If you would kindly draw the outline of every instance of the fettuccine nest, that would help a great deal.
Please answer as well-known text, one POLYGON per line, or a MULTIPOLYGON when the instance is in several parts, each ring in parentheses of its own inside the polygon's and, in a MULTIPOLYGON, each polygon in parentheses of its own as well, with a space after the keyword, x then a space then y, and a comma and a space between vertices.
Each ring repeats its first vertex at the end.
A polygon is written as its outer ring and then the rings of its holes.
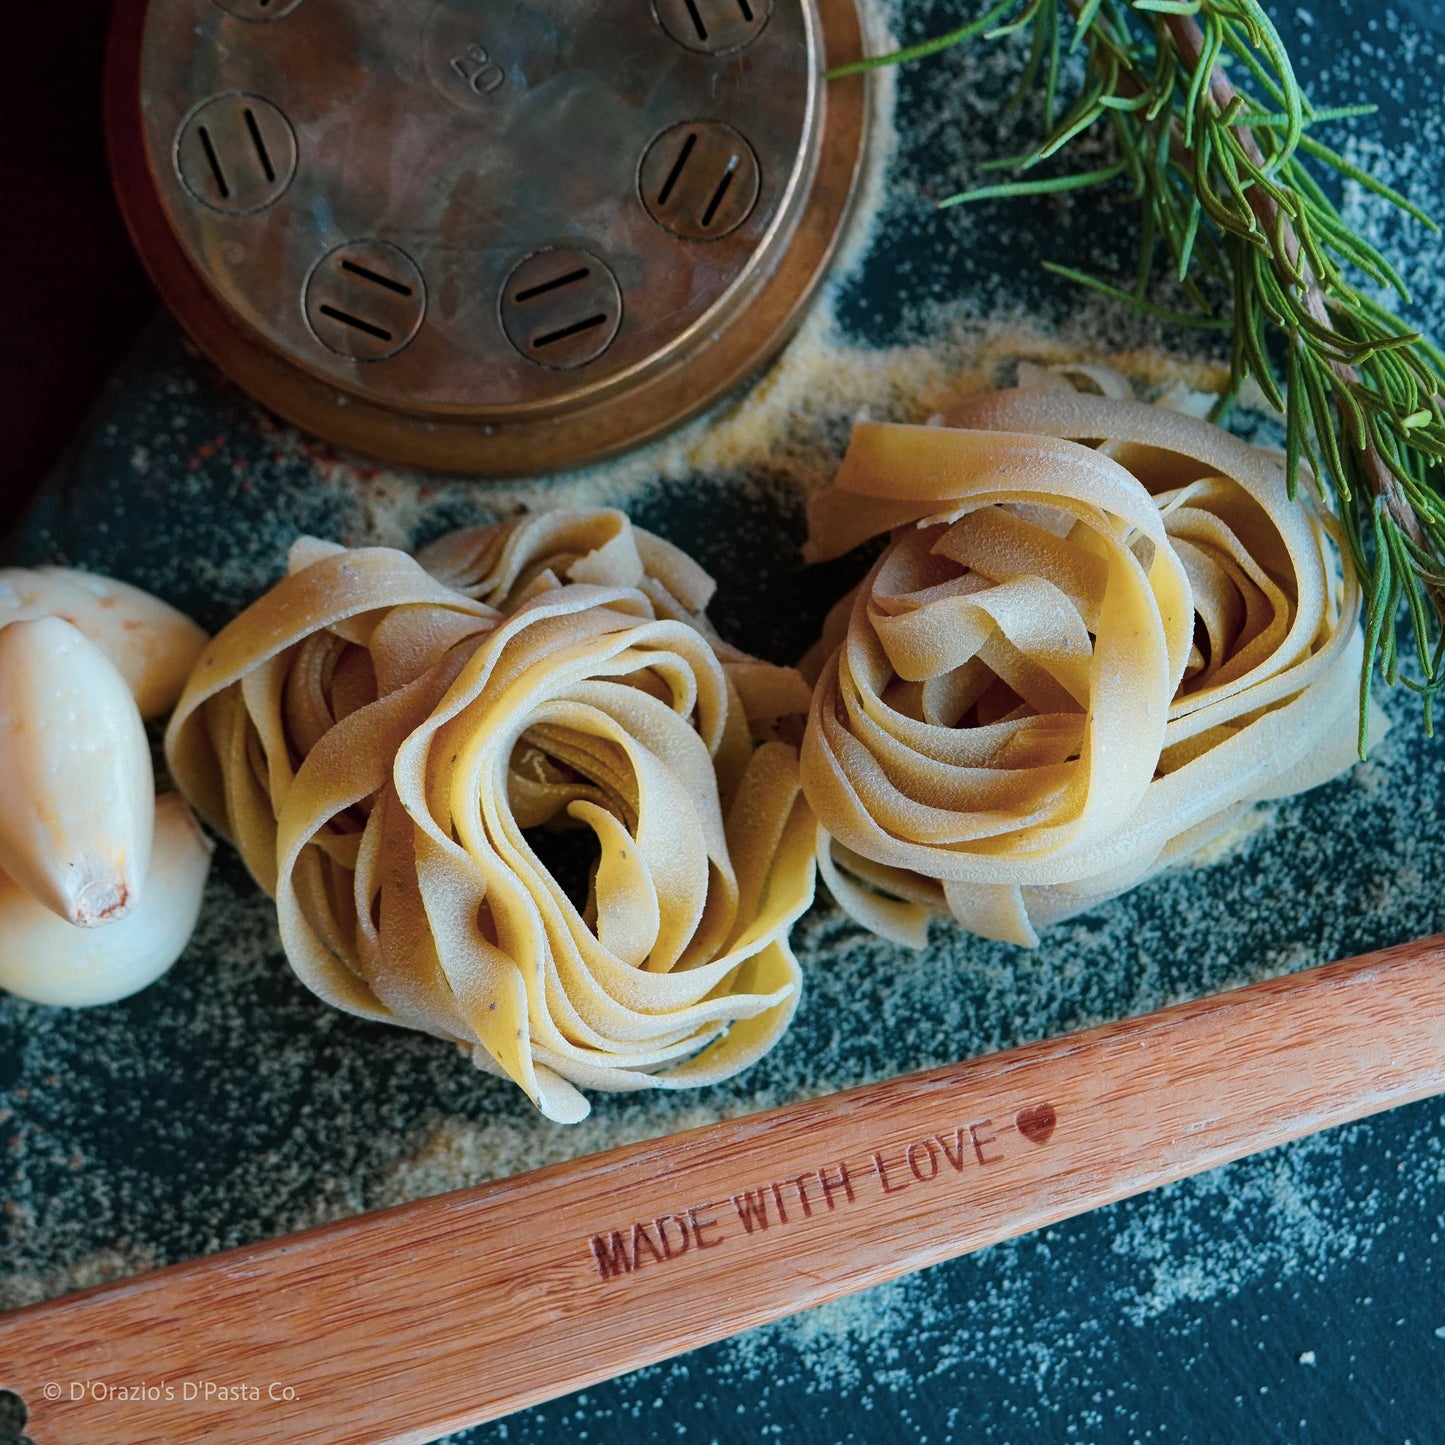
POLYGON ((811 500, 808 556, 822 561, 885 534, 886 546, 863 582, 835 608, 803 671, 767 665, 723 643, 706 618, 714 584, 692 559, 613 510, 557 511, 447 535, 417 555, 300 540, 287 578, 215 638, 193 672, 166 739, 174 779, 275 898, 284 950, 303 982, 338 1007, 457 1041, 482 1068, 511 1078, 554 1120, 582 1118, 585 1089, 680 1088, 724 1079, 763 1054, 788 1026, 801 989, 788 931, 811 900, 815 861, 842 907, 879 934, 917 946, 940 911, 982 936, 1032 945, 1039 929, 1191 856, 1257 802, 1314 786, 1349 766, 1359 733, 1360 591, 1326 514, 1310 497, 1289 498, 1280 459, 1194 416, 1134 401, 1111 373, 1070 373, 1099 395, 1034 368, 1024 389, 967 399, 931 427, 860 424, 836 482, 811 500))
POLYGON ((808 556, 822 561, 888 531, 892 539, 864 582, 833 614, 813 666, 819 674, 803 750, 804 789, 819 819, 819 866, 841 905, 878 933, 919 946, 930 911, 946 911, 979 935, 1032 945, 1039 927, 1114 894, 1204 846, 1256 801, 1295 793, 1339 774, 1356 755, 1360 659, 1359 587, 1334 542, 1329 519, 1310 497, 1289 498, 1280 459, 1201 419, 1119 397, 1083 394, 1061 382, 969 399, 932 427, 860 425, 836 483, 812 500, 808 556))
POLYGON ((772 1046, 796 1008, 800 980, 787 932, 812 897, 814 824, 800 791, 796 750, 768 736, 773 722, 807 704, 801 679, 715 644, 703 628, 710 581, 687 557, 609 511, 530 518, 445 539, 415 560, 387 548, 349 551, 306 540, 293 555, 294 572, 216 637, 197 666, 167 734, 168 759, 178 783, 212 824, 234 840, 258 882, 275 896, 283 945, 296 972, 321 998, 363 1016, 409 1026, 464 1044, 480 1067, 513 1078, 551 1119, 575 1121, 588 1111, 578 1086, 602 1090, 696 1086, 732 1075, 772 1046), (583 838, 593 859, 584 897, 573 898, 545 862, 544 836, 561 828, 583 838))

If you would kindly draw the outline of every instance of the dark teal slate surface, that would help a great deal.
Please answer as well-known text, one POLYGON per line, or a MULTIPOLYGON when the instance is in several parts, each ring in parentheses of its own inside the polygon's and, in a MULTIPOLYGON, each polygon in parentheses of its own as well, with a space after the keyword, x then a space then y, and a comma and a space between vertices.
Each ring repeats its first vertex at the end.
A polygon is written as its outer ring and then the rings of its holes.
MULTIPOLYGON (((530 1115, 521 1097, 429 1040, 362 1023, 319 1006, 289 975, 275 945, 268 907, 223 848, 196 943, 162 984, 115 1008, 65 1015, 0 998, 0 1271, 14 1304, 73 1263, 114 1248, 123 1267, 168 1262, 390 1201, 440 1127, 460 1127, 503 1168, 685 1124, 1002 1047, 1445 927, 1445 744, 1423 738, 1412 702, 1393 696, 1394 728, 1366 767, 1277 811, 1238 852, 1204 871, 1164 878, 1048 937, 1036 955, 968 940, 941 923, 922 958, 868 940, 824 903, 798 929, 809 994, 786 1042, 743 1079, 693 1099, 608 1098, 570 1139, 530 1115)), ((1279 1150, 466 1434, 465 1442, 737 1442, 1306 1441, 1445 1442, 1445 1100, 1433 1100, 1279 1150)), ((267 425, 163 326, 114 385, 12 550, 19 561, 67 560, 152 586, 214 628, 252 597, 296 531, 367 538, 404 492, 412 541, 487 512, 487 492, 361 473, 267 425)), ((1115 201, 934 215, 925 192, 973 180, 948 168, 999 151, 992 106, 1009 77, 962 54, 911 72, 902 83, 898 179, 873 252, 838 301, 844 325, 872 346, 919 338, 931 324, 925 301, 972 296, 979 316, 1004 316, 1021 303, 1075 333, 1092 323, 1072 292, 1039 290, 1036 261, 1051 257, 1102 270, 1121 266, 1132 222, 1115 201), (960 125, 939 106, 946 89, 964 110, 960 125)), ((753 471, 618 487, 635 519, 693 549, 722 583, 715 615, 725 635, 779 661, 796 657, 847 578, 847 565, 805 574, 796 561, 801 509, 784 478, 753 471)), ((1274 11, 1317 103, 1379 99, 1383 114, 1356 124, 1363 158, 1427 203, 1445 198, 1444 25, 1432 0, 1320 4, 1274 11)), ((1393 221, 1382 227, 1416 289, 1420 316, 1445 333, 1445 268, 1439 242, 1393 221)), ((908 6, 905 38, 939 28, 957 9, 908 6)), ((1111 335, 1158 342, 1159 331, 1109 316, 1111 335)))

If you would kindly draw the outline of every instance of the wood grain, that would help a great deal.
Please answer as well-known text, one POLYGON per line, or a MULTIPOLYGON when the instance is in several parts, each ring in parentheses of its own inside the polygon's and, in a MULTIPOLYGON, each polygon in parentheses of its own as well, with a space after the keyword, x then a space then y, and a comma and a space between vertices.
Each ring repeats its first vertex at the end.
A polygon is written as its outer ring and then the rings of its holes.
POLYGON ((45 1445, 139 1445, 143 1442, 422 1442, 1267 1147, 1445 1089, 1445 935, 1041 1044, 693 1131, 191 1263, 0 1317, 0 1386, 17 1391, 31 1408, 30 1433, 45 1445))

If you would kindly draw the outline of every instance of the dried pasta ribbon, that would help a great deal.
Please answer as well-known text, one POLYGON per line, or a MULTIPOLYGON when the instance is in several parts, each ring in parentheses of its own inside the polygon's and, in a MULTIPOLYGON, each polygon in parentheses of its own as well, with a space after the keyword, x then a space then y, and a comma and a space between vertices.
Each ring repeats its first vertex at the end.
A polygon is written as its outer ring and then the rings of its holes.
POLYGON ((688 621, 710 633, 704 612, 715 591, 715 581, 691 557, 665 540, 632 524, 626 514, 614 508, 571 509, 525 514, 502 523, 460 530, 441 537, 418 551, 417 560, 433 574, 456 589, 508 613, 541 583, 549 587, 569 582, 638 589, 647 595, 657 616, 688 621))
MULTIPOLYGON (((959 402, 945 417, 953 425, 1032 431, 1090 442, 1132 472, 1159 506, 1171 542, 1189 574, 1196 615, 1191 661, 1173 699, 1157 776, 1126 834, 1097 860, 1106 866, 1093 878, 1029 896, 1030 910, 1040 923, 1072 913, 1198 851, 1257 802, 1294 795, 1335 778, 1356 760, 1359 732, 1358 678, 1362 664, 1359 582, 1350 561, 1337 544, 1337 525, 1308 492, 1289 498, 1281 456, 1243 441, 1200 417, 1131 399, 1075 392, 1044 398, 1037 391, 1018 389, 959 402)), ((1384 716, 1374 711, 1368 721, 1371 737, 1384 733, 1384 716)))
POLYGON ((380 953, 400 959, 427 954, 450 985, 482 1049, 554 1119, 580 1118, 587 1108, 575 1086, 606 1090, 696 1086, 742 1070, 775 1042, 795 1011, 800 978, 787 933, 812 897, 812 819, 801 794, 796 751, 776 742, 749 751, 728 797, 719 774, 730 736, 746 737, 737 696, 706 639, 687 623, 658 618, 641 592, 574 584, 543 592, 521 606, 476 653, 433 715, 407 739, 396 760, 396 802, 413 829, 401 871, 379 865, 357 884, 380 903, 380 953), (540 860, 525 830, 563 818, 591 834, 596 861, 585 905, 579 909, 540 860))
POLYGON ((1357 713, 1350 678, 1359 669, 1358 596, 1318 510, 1287 498, 1279 461, 1202 420, 1119 398, 1067 391, 1019 391, 969 399, 945 415, 949 428, 860 427, 837 482, 813 500, 808 556, 834 557, 876 533, 898 529, 872 572, 831 623, 803 752, 804 786, 820 820, 819 867, 845 908, 884 935, 920 945, 929 911, 947 911, 981 935, 1034 944, 1038 927, 1113 894, 1203 845, 1256 800, 1302 790, 1342 771, 1353 751, 1357 713))
MULTIPOLYGON (((254 878, 273 897, 277 891, 276 826, 304 771, 311 777, 344 738, 355 751, 330 762, 343 794, 317 841, 316 876, 335 892, 337 872, 351 869, 374 795, 390 773, 390 754, 440 699, 465 657, 498 622, 497 612, 440 584, 403 552, 382 548, 350 550, 314 543, 317 560, 284 579, 214 637, 196 662, 166 733, 167 761, 177 785, 208 823, 235 843, 254 878)), ((351 1003, 365 999, 354 979, 337 974, 331 989, 351 1003)), ((346 930, 345 913, 317 897, 317 901, 346 930)), ((375 1004, 359 1011, 379 1017, 375 1004)))
POLYGON ((552 1119, 577 1120, 589 1109, 577 1086, 611 1090, 702 1085, 742 1069, 778 1039, 796 1006, 800 976, 786 936, 813 893, 813 821, 801 794, 796 751, 779 743, 752 744, 737 692, 709 642, 689 622, 658 617, 650 598, 634 588, 560 582, 555 571, 520 581, 526 600, 493 590, 510 615, 448 586, 406 555, 384 549, 349 552, 309 540, 292 551, 292 574, 215 638, 194 672, 167 739, 173 775, 207 818, 236 841, 252 872, 276 899, 282 941, 294 970, 320 997, 355 1013, 423 1030, 466 1046, 479 1067, 513 1078, 552 1119), (543 831, 570 832, 594 858, 585 898, 574 901, 537 852, 543 831))
MULTIPOLYGON (((803 749, 804 786, 825 833, 859 859, 920 876, 966 925, 989 936, 1028 940, 1033 933, 1017 892, 1020 879, 1065 880, 1091 848, 1112 838, 1143 799, 1162 747, 1169 698, 1188 664, 1191 618, 1188 578, 1167 542, 1157 507, 1123 468, 1087 448, 1046 438, 872 424, 859 426, 835 486, 812 499, 808 557, 835 557, 881 529, 901 529, 852 599, 841 645, 821 670, 803 749)), ((843 903, 881 931, 918 942, 923 920, 918 902, 896 902, 843 884, 843 903)), ((824 871, 834 888, 843 883, 834 857, 824 857, 824 871)))
POLYGON ((709 639, 739 695, 754 738, 760 741, 785 736, 796 742, 810 703, 810 690, 796 670, 763 662, 720 640, 705 611, 716 590, 713 578, 680 548, 630 522, 618 509, 596 508, 526 514, 505 522, 451 533, 422 548, 417 559, 440 580, 507 613, 540 589, 571 582, 638 589, 647 596, 657 617, 687 622, 709 639))

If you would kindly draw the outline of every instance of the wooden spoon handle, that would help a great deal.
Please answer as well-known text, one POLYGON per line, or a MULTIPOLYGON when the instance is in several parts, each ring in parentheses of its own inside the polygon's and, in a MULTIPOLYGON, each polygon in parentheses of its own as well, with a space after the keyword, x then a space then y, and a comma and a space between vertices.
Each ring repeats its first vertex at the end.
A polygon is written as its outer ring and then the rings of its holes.
POLYGON ((1445 934, 1057 1040, 724 1123, 189 1263, 0 1317, 0 1386, 19 1392, 31 1410, 30 1432, 45 1445, 138 1445, 142 1442, 422 1442, 1305 1134, 1445 1089, 1445 934))

